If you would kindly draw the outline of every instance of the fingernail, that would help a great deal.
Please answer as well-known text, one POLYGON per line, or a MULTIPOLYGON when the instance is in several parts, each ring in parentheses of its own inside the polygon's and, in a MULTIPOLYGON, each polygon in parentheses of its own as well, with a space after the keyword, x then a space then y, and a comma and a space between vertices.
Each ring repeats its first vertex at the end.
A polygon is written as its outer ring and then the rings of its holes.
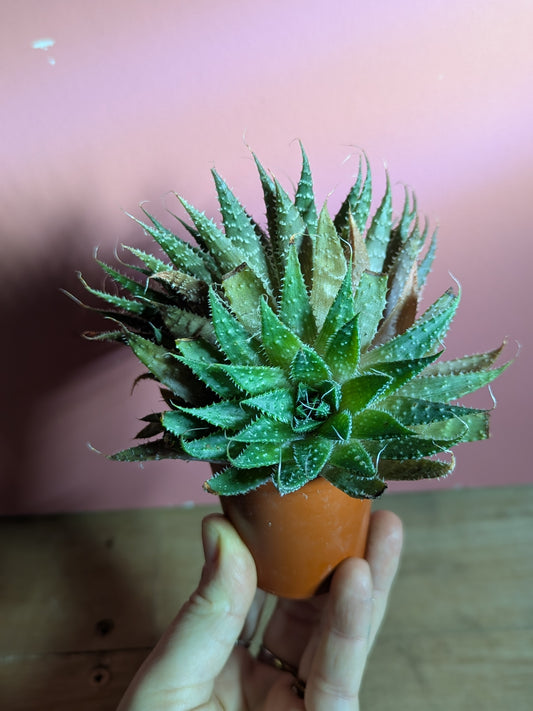
POLYGON ((203 521, 202 536, 206 568, 212 569, 216 566, 220 553, 220 534, 212 520, 208 519, 203 521))

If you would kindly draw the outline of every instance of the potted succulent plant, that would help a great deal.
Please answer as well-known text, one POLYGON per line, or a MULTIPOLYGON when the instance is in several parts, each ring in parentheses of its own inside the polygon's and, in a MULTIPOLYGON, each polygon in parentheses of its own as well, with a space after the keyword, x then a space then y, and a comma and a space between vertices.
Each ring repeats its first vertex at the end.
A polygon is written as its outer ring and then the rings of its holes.
POLYGON ((160 383, 164 411, 146 416, 138 445, 112 456, 117 461, 140 461, 170 458, 210 461, 214 474, 203 486, 221 498, 222 507, 238 529, 256 560, 260 587, 288 598, 312 595, 343 557, 364 554, 371 500, 383 494, 387 481, 445 477, 454 469, 453 445, 488 437, 489 411, 458 405, 456 400, 492 382, 507 367, 494 365, 502 349, 443 362, 443 341, 459 304, 460 294, 451 288, 418 316, 419 297, 431 267, 436 244, 426 222, 421 224, 414 195, 406 189, 402 213, 393 219, 390 181, 375 214, 371 215, 372 177, 367 157, 360 159, 357 179, 334 218, 325 206, 317 212, 308 160, 302 147, 302 171, 293 200, 254 156, 266 204, 266 227, 261 227, 247 212, 217 172, 213 172, 222 220, 221 227, 182 198, 178 198, 193 224, 180 221, 188 239, 179 238, 146 211, 146 222, 136 220, 162 249, 160 257, 128 246, 124 249, 136 259, 126 273, 99 262, 119 291, 85 288, 107 303, 101 312, 110 319, 113 329, 90 337, 126 343, 147 369, 146 376, 160 383))

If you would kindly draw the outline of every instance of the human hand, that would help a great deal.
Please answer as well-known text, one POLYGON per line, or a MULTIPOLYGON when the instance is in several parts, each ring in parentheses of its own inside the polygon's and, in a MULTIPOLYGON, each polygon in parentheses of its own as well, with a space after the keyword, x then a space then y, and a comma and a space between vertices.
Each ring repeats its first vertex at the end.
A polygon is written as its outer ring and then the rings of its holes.
POLYGON ((237 711, 357 711, 360 685, 369 652, 384 615, 391 586, 398 566, 402 543, 402 525, 396 514, 385 511, 372 513, 366 560, 352 558, 343 562, 334 573, 329 592, 304 601, 279 600, 264 632, 259 658, 251 656, 246 646, 253 636, 265 601, 265 594, 256 590, 256 573, 252 557, 233 527, 222 515, 207 516, 203 523, 203 541, 206 560, 199 585, 137 674, 117 711, 191 711, 195 709, 237 711))

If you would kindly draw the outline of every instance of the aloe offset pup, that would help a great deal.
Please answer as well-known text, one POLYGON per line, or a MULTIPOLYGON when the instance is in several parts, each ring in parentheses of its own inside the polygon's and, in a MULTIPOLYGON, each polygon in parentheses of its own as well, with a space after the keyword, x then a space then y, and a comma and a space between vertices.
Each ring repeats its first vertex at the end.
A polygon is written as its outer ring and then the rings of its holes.
POLYGON ((502 348, 453 360, 442 360, 443 341, 459 304, 460 294, 450 289, 417 317, 420 295, 435 254, 436 237, 419 218, 415 196, 406 189, 402 213, 393 218, 390 181, 375 213, 371 216, 372 178, 367 158, 360 160, 357 179, 334 218, 325 205, 317 212, 308 160, 302 147, 302 169, 294 200, 255 158, 266 207, 266 229, 253 220, 217 172, 213 173, 222 219, 221 227, 180 197, 192 225, 179 220, 188 239, 194 238, 196 247, 172 232, 145 211, 146 223, 136 220, 165 253, 161 257, 132 247, 124 247, 136 259, 125 274, 100 261, 101 267, 119 289, 113 293, 84 286, 107 304, 100 311, 111 320, 113 329, 90 337, 126 343, 160 386, 166 410, 148 415, 138 438, 144 442, 111 457, 122 462, 172 458, 210 461, 218 471, 204 484, 208 491, 224 496, 243 494, 271 481, 282 496, 321 476, 354 498, 376 498, 384 492, 387 481, 445 477, 453 470, 454 456, 438 457, 459 443, 487 438, 490 411, 461 406, 456 400, 492 382, 507 366, 494 367, 502 348))

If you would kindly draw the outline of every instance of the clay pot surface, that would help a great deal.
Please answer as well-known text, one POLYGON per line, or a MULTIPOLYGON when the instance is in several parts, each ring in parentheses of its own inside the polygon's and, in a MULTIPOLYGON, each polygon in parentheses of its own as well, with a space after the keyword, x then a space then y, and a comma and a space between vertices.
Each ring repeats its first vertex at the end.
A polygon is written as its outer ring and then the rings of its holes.
POLYGON ((325 585, 329 576, 340 562, 349 557, 363 557, 365 553, 371 507, 371 500, 352 498, 319 476, 295 492, 281 496, 272 483, 268 483, 246 494, 233 496, 220 497, 223 511, 235 527, 251 552, 257 566, 258 586, 263 590, 285 598, 302 599, 310 597, 325 585))

